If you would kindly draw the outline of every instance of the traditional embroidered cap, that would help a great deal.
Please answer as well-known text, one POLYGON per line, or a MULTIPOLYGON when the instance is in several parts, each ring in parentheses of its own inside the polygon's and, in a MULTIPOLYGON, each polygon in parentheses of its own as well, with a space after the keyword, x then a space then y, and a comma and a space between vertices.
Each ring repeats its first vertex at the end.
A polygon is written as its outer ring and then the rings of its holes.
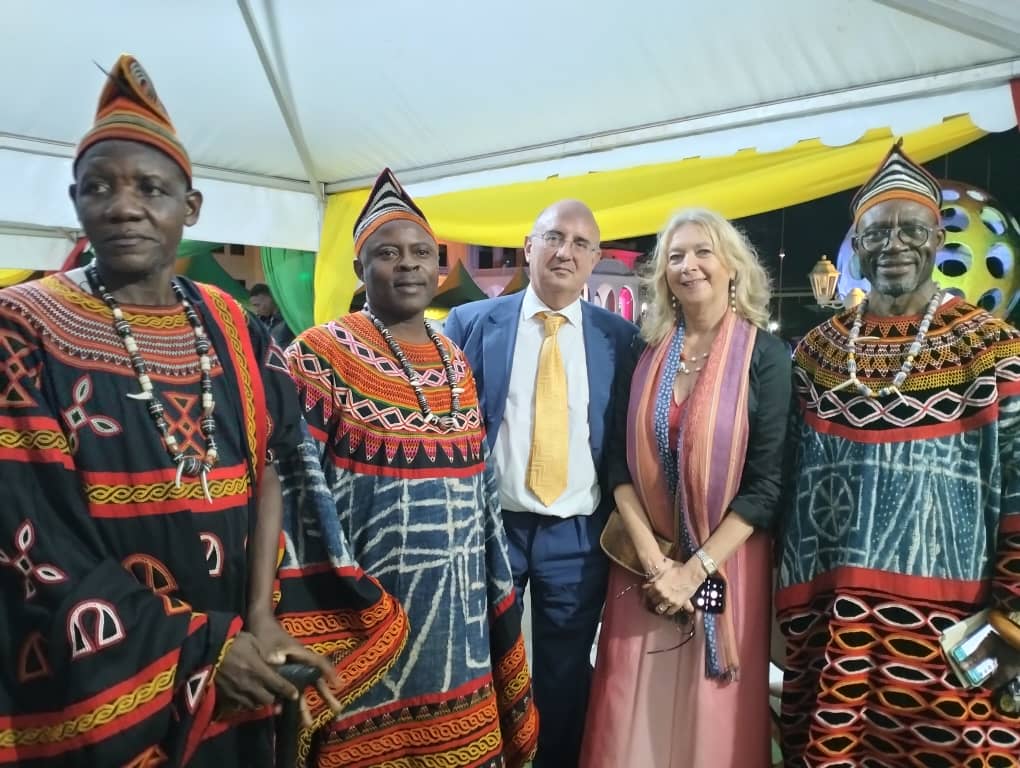
POLYGON ((856 193, 851 204, 855 224, 867 210, 879 203, 892 199, 901 199, 912 200, 928 207, 934 212, 937 221, 941 216, 940 210, 942 201, 941 190, 937 181, 929 172, 909 158, 901 149, 902 137, 894 144, 873 175, 856 193))
POLYGON ((179 140, 165 108, 159 99, 149 77, 141 65, 133 56, 122 54, 109 74, 99 99, 94 126, 81 140, 77 149, 74 162, 75 167, 87 149, 101 141, 117 139, 144 143, 164 152, 182 168, 190 185, 192 176, 192 169, 188 154, 179 140))
POLYGON ((378 177, 365 205, 355 223, 353 232, 355 254, 359 253, 365 242, 383 224, 396 220, 407 220, 418 224, 435 240, 435 236, 424 215, 400 184, 389 168, 385 168, 378 177))

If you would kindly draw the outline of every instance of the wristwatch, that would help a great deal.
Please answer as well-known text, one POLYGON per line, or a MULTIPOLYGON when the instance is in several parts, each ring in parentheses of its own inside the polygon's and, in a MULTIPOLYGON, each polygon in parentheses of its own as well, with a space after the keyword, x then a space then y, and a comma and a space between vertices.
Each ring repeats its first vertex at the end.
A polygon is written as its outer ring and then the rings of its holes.
POLYGON ((998 698, 995 702, 999 711, 1007 715, 1014 716, 1020 713, 1020 676, 1012 680, 1001 689, 998 694, 998 698))
POLYGON ((699 559, 704 570, 707 576, 710 577, 716 574, 718 570, 718 566, 712 557, 702 549, 699 548, 695 553, 695 556, 699 559))

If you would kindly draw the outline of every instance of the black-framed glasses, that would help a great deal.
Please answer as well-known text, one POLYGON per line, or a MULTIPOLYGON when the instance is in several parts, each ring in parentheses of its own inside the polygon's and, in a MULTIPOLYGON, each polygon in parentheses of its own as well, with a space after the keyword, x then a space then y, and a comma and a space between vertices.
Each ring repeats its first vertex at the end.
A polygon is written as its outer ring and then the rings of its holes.
MULTIPOLYGON (((566 238, 564 234, 555 230, 550 230, 545 232, 532 234, 532 237, 540 238, 549 248, 558 249, 566 242, 566 238)), ((582 239, 574 239, 570 241, 570 245, 573 250, 583 252, 594 252, 598 250, 598 244, 593 244, 586 240, 582 239)))
POLYGON ((870 227, 854 237, 854 241, 866 252, 874 252, 879 251, 888 246, 895 231, 899 240, 904 245, 915 247, 922 245, 927 241, 933 232, 933 228, 920 222, 904 222, 896 226, 888 227, 870 227))
MULTIPOLYGON (((661 618, 671 623, 681 635, 685 635, 681 641, 675 645, 665 648, 652 650, 646 652, 650 655, 668 652, 681 648, 693 639, 695 635, 695 626, 694 615, 684 611, 680 611, 672 616, 661 615, 661 618)), ((637 586, 636 584, 631 584, 616 595, 616 599, 621 598, 637 586)))

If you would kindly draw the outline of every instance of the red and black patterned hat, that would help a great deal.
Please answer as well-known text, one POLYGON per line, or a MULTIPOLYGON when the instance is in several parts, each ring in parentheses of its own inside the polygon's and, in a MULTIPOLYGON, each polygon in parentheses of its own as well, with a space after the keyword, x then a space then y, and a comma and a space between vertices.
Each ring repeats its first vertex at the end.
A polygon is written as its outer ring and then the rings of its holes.
POLYGON ((122 54, 110 72, 99 99, 94 126, 80 141, 75 157, 75 167, 87 149, 101 141, 116 139, 139 142, 149 145, 165 153, 182 168, 190 184, 192 176, 192 168, 188 154, 179 140, 165 108, 159 99, 150 78, 137 60, 128 54, 122 54))
POLYGON ((928 207, 934 212, 937 221, 941 218, 941 190, 937 180, 928 171, 908 157, 901 148, 902 138, 894 144, 873 175, 854 196, 851 207, 855 223, 860 220, 865 211, 878 204, 890 199, 903 199, 912 200, 928 207))
POLYGON ((405 191, 388 167, 378 177, 366 203, 355 223, 353 232, 355 254, 359 253, 366 240, 385 223, 396 220, 404 220, 411 221, 419 225, 435 240, 435 237, 423 213, 405 191))

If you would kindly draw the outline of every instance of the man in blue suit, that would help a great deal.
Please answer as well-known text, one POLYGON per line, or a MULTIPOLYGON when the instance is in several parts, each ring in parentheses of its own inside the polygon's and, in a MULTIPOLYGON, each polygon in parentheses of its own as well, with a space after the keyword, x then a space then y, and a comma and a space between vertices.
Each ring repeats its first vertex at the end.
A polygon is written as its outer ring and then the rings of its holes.
POLYGON ((590 684, 590 651, 605 596, 608 565, 598 539, 613 503, 612 489, 627 479, 623 419, 636 352, 636 327, 620 317, 580 299, 582 290, 601 256, 599 228, 590 209, 579 201, 563 200, 542 211, 524 242, 531 284, 524 292, 456 307, 447 318, 443 332, 463 349, 474 371, 499 488, 519 604, 530 582, 533 623, 533 679, 541 729, 535 768, 570 768, 577 764, 590 684))

